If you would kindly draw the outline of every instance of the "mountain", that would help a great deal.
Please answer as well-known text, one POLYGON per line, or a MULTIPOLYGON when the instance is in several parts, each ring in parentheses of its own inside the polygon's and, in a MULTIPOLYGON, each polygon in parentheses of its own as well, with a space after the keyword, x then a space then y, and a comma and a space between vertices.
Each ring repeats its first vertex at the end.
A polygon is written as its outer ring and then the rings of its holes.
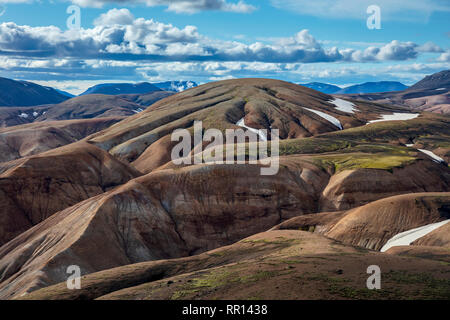
POLYGON ((55 90, 61 94, 66 96, 70 98, 72 98, 76 96, 68 92, 62 90, 56 89, 55 90))
POLYGON ((80 96, 91 94, 117 95, 124 94, 144 94, 157 91, 161 91, 162 90, 152 84, 145 82, 140 83, 135 83, 137 84, 129 83, 111 83, 99 84, 89 88, 84 92, 80 96))
POLYGON ((50 108, 38 116, 34 121, 62 120, 75 119, 81 119, 107 117, 116 117, 129 116, 142 111, 143 107, 133 102, 121 98, 117 96, 97 94, 91 94, 87 95, 84 95, 67 100, 59 104, 50 106, 50 108))
POLYGON ((409 88, 403 84, 399 82, 389 81, 382 81, 378 82, 368 82, 361 84, 354 85, 347 87, 333 93, 342 94, 366 93, 384 92, 399 91, 409 88))
MULTIPOLYGON (((33 292, 18 298, 28 300, 73 300, 86 299, 113 300, 210 299, 214 300, 229 299, 287 299, 401 299, 408 297, 419 299, 428 298, 445 299, 448 292, 449 277, 445 267, 449 260, 448 250, 437 246, 404 246, 409 249, 420 249, 423 255, 417 257, 389 252, 385 254, 322 236, 322 226, 336 224, 352 212, 344 211, 305 215, 290 219, 266 231, 256 234, 230 245, 196 255, 177 259, 163 259, 132 264, 85 275, 82 280, 83 286, 78 290, 68 290, 66 281, 33 292), (369 290, 361 285, 361 270, 367 271, 368 263, 381 266, 386 273, 382 291, 369 290)), ((449 193, 425 196, 418 194, 407 195, 414 202, 424 200, 433 207, 441 202, 449 204, 449 193)), ((385 215, 391 217, 390 221, 401 228, 401 218, 396 218, 392 207, 387 206, 385 215)), ((428 210, 429 215, 441 220, 434 210, 428 210)), ((421 221, 419 216, 409 220, 421 221)))
POLYGON ((157 91, 153 92, 144 94, 137 94, 119 95, 117 96, 125 100, 133 102, 145 107, 149 106, 158 101, 165 98, 175 94, 175 92, 169 91, 157 91))
POLYGON ((36 122, 3 128, 0 128, 0 162, 5 162, 40 153, 72 143, 96 132, 107 128, 123 119, 123 117, 116 117, 112 118, 104 118, 84 119, 53 121, 48 121, 36 122))
POLYGON ((174 94, 174 92, 160 91, 156 91, 145 94, 111 95, 90 94, 76 97, 66 100, 62 103, 29 107, 0 107, 0 127, 12 126, 36 122, 52 120, 87 119, 92 118, 117 117, 123 117, 132 115, 140 112, 147 107, 157 101, 174 94))
POLYGON ((392 92, 369 93, 347 94, 343 97, 380 103, 401 106, 401 105, 406 106, 413 110, 424 111, 446 114, 446 113, 450 113, 450 70, 445 70, 428 76, 412 86, 404 90, 392 92))
POLYGON ((32 106, 46 104, 60 103, 68 99, 68 96, 62 94, 56 90, 50 87, 41 86, 32 82, 24 81, 20 81, 4 78, 0 78, 0 106, 32 106))
POLYGON ((324 83, 316 82, 310 82, 312 83, 300 84, 303 86, 322 92, 328 94, 332 94, 337 92, 341 90, 343 88, 333 85, 324 83))
POLYGON ((450 70, 446 70, 427 76, 409 88, 409 90, 417 90, 432 89, 436 90, 437 89, 444 88, 448 90, 450 89, 450 70))
POLYGON ((165 82, 153 83, 153 85, 154 85, 162 90, 167 91, 180 92, 197 86, 196 82, 190 81, 169 81, 165 82))
POLYGON ((163 91, 176 92, 180 92, 198 85, 194 82, 190 81, 166 81, 168 82, 151 83, 145 82, 133 84, 134 83, 111 83, 99 84, 92 87, 88 89, 80 95, 95 94, 117 95, 130 94, 148 94, 154 92, 163 91))
MULTIPOLYGON (((336 102, 333 97, 295 84, 276 80, 264 79, 239 79, 239 80, 210 83, 179 93, 157 102, 145 110, 142 114, 129 118, 116 126, 114 132, 103 131, 90 140, 94 143, 100 145, 116 156, 131 161, 138 160, 142 166, 147 156, 153 156, 161 152, 153 149, 156 141, 166 144, 166 139, 174 128, 190 128, 194 120, 201 120, 206 124, 213 125, 222 130, 228 128, 237 128, 240 120, 244 119, 244 125, 259 129, 279 128, 281 139, 307 137, 322 133, 330 132, 365 124, 371 120, 377 119, 380 114, 389 114, 393 112, 406 110, 399 108, 385 107, 368 103, 353 104, 349 101, 340 100, 336 102), (350 108, 340 108, 338 104, 342 103, 350 108), (287 105, 280 109, 279 105, 287 105), (144 152, 147 147, 148 151, 144 152)), ((148 164, 155 165, 156 161, 147 161, 148 164)), ((170 148, 166 145, 163 150, 170 148)))
MULTIPOLYGON (((234 79, 201 85, 159 100, 144 110, 96 132, 60 147, 34 154, 54 137, 51 127, 25 125, 13 130, 4 128, 3 160, 0 164, 0 299, 79 298, 143 299, 262 298, 364 298, 385 299, 403 297, 443 298, 447 295, 450 281, 448 248, 447 229, 436 229, 422 242, 406 243, 406 248, 393 252, 376 252, 398 233, 447 221, 449 213, 450 168, 446 162, 450 159, 450 116, 431 113, 411 113, 408 108, 328 95, 293 83, 269 79, 234 79), (202 121, 203 130, 216 129, 223 134, 228 128, 254 131, 271 146, 277 146, 273 136, 259 131, 265 129, 279 129, 279 156, 263 157, 256 162, 177 164, 171 160, 175 142, 171 135, 177 128, 192 132, 195 121, 202 121), (387 291, 368 291, 360 277, 373 264, 382 265, 387 291), (82 290, 68 290, 66 285, 68 265, 80 266, 83 276, 82 290), (272 175, 261 175, 267 160, 279 163, 279 170, 272 175), (410 259, 423 253, 428 254, 427 259, 410 259), (26 145, 28 130, 31 146, 26 145)), ((187 159, 202 156, 211 161, 210 142, 206 139, 195 144, 188 138, 187 159)), ((246 154, 253 144, 244 145, 245 149, 232 148, 224 141, 221 145, 235 157, 246 154)), ((87 115, 108 113, 94 101, 92 110, 87 115)), ((61 113, 65 117, 86 113, 68 108, 61 113)), ((114 102, 134 104, 118 96, 107 96, 114 102)), ((83 105, 83 100, 97 95, 88 95, 70 99, 83 105)), ((68 125, 56 128, 67 134, 74 129, 68 125)))

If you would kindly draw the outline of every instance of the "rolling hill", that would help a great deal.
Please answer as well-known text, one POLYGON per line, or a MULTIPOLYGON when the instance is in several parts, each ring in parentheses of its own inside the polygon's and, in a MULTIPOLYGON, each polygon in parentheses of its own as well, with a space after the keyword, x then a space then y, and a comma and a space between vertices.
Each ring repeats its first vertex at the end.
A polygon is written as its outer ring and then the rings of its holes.
MULTIPOLYGON (((440 114, 412 112, 404 107, 332 96, 296 84, 270 79, 235 79, 206 84, 166 97, 142 111, 71 143, 35 154, 17 154, 19 149, 28 150, 22 134, 29 127, 47 137, 47 129, 25 125, 4 133, 12 138, 4 144, 6 152, 20 158, 0 162, 1 224, 0 237, 0 298, 7 299, 176 299, 229 298, 237 295, 242 298, 362 298, 385 299, 408 297, 441 299, 448 295, 449 265, 441 262, 449 259, 446 226, 440 227, 422 239, 388 252, 378 252, 390 239, 400 233, 448 219, 450 171, 447 161, 450 155, 450 117, 440 114), (194 121, 203 121, 203 129, 279 130, 279 171, 273 175, 260 175, 264 157, 257 163, 206 163, 178 165, 171 161, 172 133, 177 128, 193 129, 194 121), (365 287, 366 267, 378 263, 385 272, 384 291, 371 292, 365 287), (67 290, 65 282, 68 265, 79 265, 82 271, 83 290, 67 290), (427 259, 410 257, 424 254, 424 250, 430 254, 427 259)), ((205 155, 209 142, 200 142, 190 147, 191 155, 205 155)), ((134 107, 134 103, 114 94, 111 101, 134 107)), ((67 108, 59 114, 83 114, 84 109, 67 108)), ((70 100, 81 101, 97 95, 86 95, 70 100)), ((268 133, 265 138, 270 145, 275 142, 268 133)), ((61 131, 70 132, 72 123, 61 131)), ((107 113, 100 105, 99 115, 107 113)), ((240 150, 233 148, 235 157, 240 150)))

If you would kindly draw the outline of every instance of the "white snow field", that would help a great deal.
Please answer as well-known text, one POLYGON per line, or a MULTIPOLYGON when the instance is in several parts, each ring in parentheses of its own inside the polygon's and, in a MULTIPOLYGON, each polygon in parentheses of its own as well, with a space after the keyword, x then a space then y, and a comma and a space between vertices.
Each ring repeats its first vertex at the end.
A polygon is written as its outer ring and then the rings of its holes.
POLYGON ((387 251, 389 248, 397 246, 409 245, 416 240, 426 235, 436 229, 444 225, 450 221, 450 219, 436 223, 430 224, 403 232, 396 235, 387 241, 387 243, 382 247, 380 251, 383 252, 387 251))
POLYGON ((303 108, 314 113, 325 119, 337 127, 342 130, 343 128, 339 120, 336 118, 323 112, 308 108, 305 107, 303 108))
POLYGON ((359 111, 353 103, 342 99, 336 98, 333 100, 329 100, 328 102, 335 105, 337 110, 348 113, 352 113, 352 115, 355 111, 359 111))
POLYGON ((249 127, 245 125, 245 118, 241 118, 236 124, 236 125, 247 129, 252 132, 256 133, 262 141, 267 141, 267 136, 265 132, 260 129, 257 129, 249 127))
MULTIPOLYGON (((442 158, 438 156, 431 151, 423 149, 416 149, 424 153, 430 157, 431 157, 433 161, 440 163, 445 163, 445 160, 442 158)), ((413 147, 414 144, 405 144, 405 146, 409 147, 413 147)))
POLYGON ((386 115, 381 115, 382 119, 372 120, 367 123, 372 123, 387 121, 391 121, 406 120, 410 120, 415 118, 419 116, 421 114, 403 113, 392 113, 394 114, 386 115))
POLYGON ((417 149, 420 151, 426 154, 433 159, 433 161, 441 163, 441 162, 445 162, 446 161, 442 158, 438 156, 432 152, 424 149, 417 149))

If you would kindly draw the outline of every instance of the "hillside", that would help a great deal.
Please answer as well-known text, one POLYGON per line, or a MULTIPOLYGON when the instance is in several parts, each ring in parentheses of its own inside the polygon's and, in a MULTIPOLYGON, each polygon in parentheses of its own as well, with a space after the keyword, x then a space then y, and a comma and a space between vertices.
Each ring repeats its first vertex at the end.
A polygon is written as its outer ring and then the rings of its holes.
POLYGON ((435 89, 443 88, 450 89, 450 70, 445 70, 440 72, 427 76, 426 77, 409 88, 411 90, 435 89))
POLYGON ((398 106, 406 106, 412 110, 425 111, 444 114, 450 113, 450 83, 449 85, 450 74, 450 70, 446 70, 426 77, 414 85, 405 90, 393 92, 371 93, 359 93, 342 95, 341 98, 348 98, 398 106))
MULTIPOLYGON (((5 162, 0 163, 2 204, 0 244, 0 298, 81 298, 134 299, 174 298, 228 298, 238 293, 245 297, 273 298, 277 294, 285 298, 344 298, 369 297, 374 298, 425 297, 442 298, 445 294, 449 266, 440 262, 448 258, 441 250, 449 244, 444 231, 437 229, 419 241, 410 243, 402 251, 378 252, 390 239, 401 233, 448 219, 450 179, 449 157, 450 117, 429 113, 412 113, 401 107, 332 96, 287 82, 267 79, 239 79, 210 83, 166 97, 142 111, 91 134, 80 132, 75 142, 41 152, 37 146, 45 147, 39 136, 52 142, 51 127, 63 122, 32 124, 4 129, 5 162), (248 162, 231 164, 209 163, 177 165, 171 161, 171 133, 178 128, 193 129, 193 122, 203 120, 203 128, 259 130, 279 129, 279 171, 273 175, 260 175, 265 158, 254 164, 248 162), (388 275, 386 292, 369 293, 361 281, 361 267, 381 262, 388 275), (62 289, 68 265, 79 265, 88 284, 79 293, 62 289), (290 295, 266 289, 276 281, 287 284, 290 295), (406 264, 412 254, 422 254, 427 249, 431 257, 406 264), (296 290, 288 284, 299 280, 312 286, 296 290), (37 139, 26 141, 21 133, 34 129, 37 139), (422 272, 433 274, 433 279, 427 282, 416 276, 422 272), (397 286, 404 277, 413 277, 408 286, 397 286), (333 282, 337 275, 343 282, 333 282), (408 247, 421 247, 421 252, 408 247), (319 264, 324 260, 332 264, 319 264)), ((107 113, 95 100, 96 94, 71 99, 88 109, 61 109, 64 117, 97 111, 107 113)), ((207 155, 208 141, 190 146, 191 155, 207 155)), ((109 95, 110 102, 135 108, 135 104, 116 95, 109 95)), ((57 128, 66 133, 72 132, 75 120, 57 128)), ((269 134, 265 136, 269 145, 275 142, 269 134)), ((235 157, 241 151, 233 148, 235 157)))
POLYGON ((10 79, 0 77, 0 106, 33 106, 47 104, 59 103, 69 99, 69 97, 52 88, 43 86, 27 81, 17 81, 10 79))

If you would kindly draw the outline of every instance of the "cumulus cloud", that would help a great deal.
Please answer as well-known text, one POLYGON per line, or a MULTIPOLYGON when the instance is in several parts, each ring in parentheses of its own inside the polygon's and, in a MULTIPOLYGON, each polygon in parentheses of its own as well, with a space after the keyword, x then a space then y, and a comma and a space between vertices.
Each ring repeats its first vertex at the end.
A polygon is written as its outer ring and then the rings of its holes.
POLYGON ((134 17, 129 10, 125 8, 119 9, 114 8, 105 13, 101 14, 98 18, 94 20, 94 25, 103 25, 105 26, 118 24, 119 25, 129 25, 133 23, 134 17))
POLYGON ((437 59, 437 61, 446 62, 450 62, 450 50, 447 50, 447 51, 441 54, 437 59))
POLYGON ((396 40, 381 46, 371 46, 361 50, 332 47, 325 48, 305 29, 291 37, 274 40, 268 43, 260 41, 248 44, 236 41, 227 41, 211 39, 200 34, 195 26, 186 26, 182 29, 175 26, 141 18, 135 19, 128 9, 112 9, 96 18, 93 28, 63 31, 54 26, 40 27, 21 26, 11 22, 0 24, 0 54, 12 56, 78 58, 90 59, 99 58, 114 60, 190 61, 234 61, 288 63, 298 62, 307 63, 343 61, 356 62, 385 61, 401 61, 416 58, 420 52, 438 52, 439 48, 431 43, 420 46, 412 42, 401 42, 396 40))
POLYGON ((417 48, 417 51, 421 52, 436 53, 440 53, 444 52, 444 50, 433 42, 429 41, 422 45, 417 48))
POLYGON ((253 6, 248 4, 243 1, 235 2, 228 2, 225 0, 72 0, 73 3, 85 7, 93 7, 100 8, 107 4, 115 3, 126 4, 144 4, 148 6, 166 6, 167 10, 179 13, 187 13, 192 14, 201 11, 221 11, 241 13, 250 13, 257 9, 253 6))

